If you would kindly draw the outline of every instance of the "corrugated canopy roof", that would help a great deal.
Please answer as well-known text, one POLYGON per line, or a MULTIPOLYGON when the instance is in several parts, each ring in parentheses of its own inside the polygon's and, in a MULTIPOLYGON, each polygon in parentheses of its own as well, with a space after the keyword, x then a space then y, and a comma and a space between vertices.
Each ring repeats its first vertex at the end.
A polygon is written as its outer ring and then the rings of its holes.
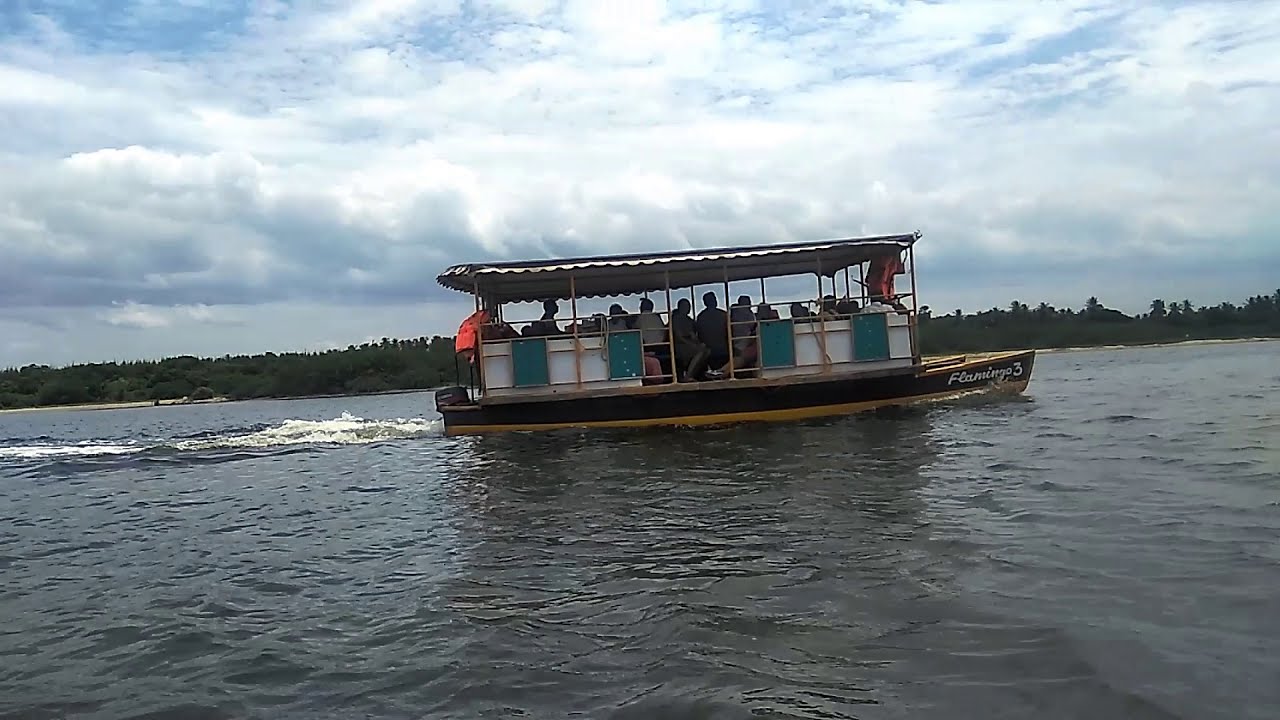
POLYGON ((480 294, 495 303, 519 302, 569 298, 571 283, 577 297, 612 296, 657 291, 669 287, 680 288, 731 281, 813 273, 819 271, 826 277, 885 253, 901 253, 921 236, 917 233, 798 243, 545 260, 463 264, 450 267, 437 277, 438 283, 449 289, 480 294))

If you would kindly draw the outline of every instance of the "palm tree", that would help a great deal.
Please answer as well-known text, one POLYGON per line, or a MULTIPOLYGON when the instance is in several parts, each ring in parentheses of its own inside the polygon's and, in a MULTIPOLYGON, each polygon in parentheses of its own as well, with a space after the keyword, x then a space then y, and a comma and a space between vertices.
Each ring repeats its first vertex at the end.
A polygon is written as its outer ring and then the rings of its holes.
POLYGON ((1151 311, 1150 316, 1155 319, 1162 319, 1167 315, 1165 302, 1161 299, 1156 299, 1151 302, 1151 311))

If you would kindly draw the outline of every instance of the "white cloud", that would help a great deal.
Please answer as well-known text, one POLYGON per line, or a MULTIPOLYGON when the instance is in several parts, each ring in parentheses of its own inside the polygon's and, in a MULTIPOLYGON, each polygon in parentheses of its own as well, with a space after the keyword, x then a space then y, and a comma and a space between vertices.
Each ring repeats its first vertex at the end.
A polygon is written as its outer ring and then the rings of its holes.
POLYGON ((141 329, 152 329, 201 325, 242 325, 244 320, 231 314, 224 308, 217 309, 204 305, 151 306, 130 301, 114 303, 111 308, 100 313, 99 318, 108 325, 117 327, 141 329))
MULTIPOLYGON (((314 310, 443 300, 431 278, 456 260, 754 242, 921 229, 924 288, 934 306, 950 306, 959 285, 975 307, 1008 304, 992 267, 1016 267, 1029 281, 1021 300, 1108 289, 1081 289, 1080 263, 1142 264, 1147 273, 1123 289, 1139 307, 1147 296, 1176 293, 1162 277, 1201 262, 1224 273, 1206 302, 1267 289, 1237 286, 1280 269, 1280 168, 1274 119, 1280 110, 1280 6, 1208 2, 1141 6, 1119 0, 1024 3, 828 2, 795 14, 743 0, 600 2, 366 0, 293 6, 265 1, 214 29, 192 24, 229 6, 210 3, 199 14, 177 5, 135 2, 101 27, 50 11, 0 44, 0 258, 0 303, 10 308, 77 307, 131 336, 162 331, 173 353, 197 337, 183 308, 286 303, 314 310)), ((267 350, 277 338, 263 314, 244 312, 241 332, 267 350)), ((70 337, 80 357, 94 357, 96 341, 70 337)), ((334 337, 323 325, 304 344, 334 337)), ((432 331, 451 332, 454 319, 444 317, 432 331)))

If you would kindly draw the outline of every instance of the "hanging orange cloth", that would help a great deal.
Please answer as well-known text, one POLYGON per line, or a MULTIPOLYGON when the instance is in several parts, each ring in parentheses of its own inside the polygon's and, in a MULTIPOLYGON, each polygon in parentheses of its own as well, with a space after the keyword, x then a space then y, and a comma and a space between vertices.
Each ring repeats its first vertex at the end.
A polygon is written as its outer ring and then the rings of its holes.
POLYGON ((470 315, 459 327, 455 340, 455 353, 465 353, 469 360, 477 348, 480 338, 480 327, 488 321, 488 313, 484 310, 479 310, 470 315))
POLYGON ((888 302, 894 300, 894 276, 906 272, 899 254, 877 256, 872 259, 867 276, 868 293, 871 298, 883 302, 888 302))

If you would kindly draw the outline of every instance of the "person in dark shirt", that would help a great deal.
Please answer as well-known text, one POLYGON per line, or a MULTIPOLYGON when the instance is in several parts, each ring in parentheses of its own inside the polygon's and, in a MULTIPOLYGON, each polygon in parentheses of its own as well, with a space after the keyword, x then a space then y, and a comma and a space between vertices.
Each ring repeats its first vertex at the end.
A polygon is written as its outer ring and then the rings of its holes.
POLYGON ((558 311, 558 304, 553 298, 543 302, 544 312, 541 318, 526 327, 526 336, 551 336, 563 334, 555 318, 558 311))
POLYGON ((689 378, 700 379, 706 367, 709 351, 699 338, 694 320, 690 317, 691 303, 686 299, 681 299, 671 314, 670 327, 675 346, 676 364, 685 379, 689 378))
POLYGON ((837 316, 850 316, 858 313, 860 307, 858 302, 846 296, 837 302, 835 309, 837 316))
POLYGON ((703 296, 704 308, 698 315, 696 319, 697 336, 708 349, 710 353, 708 360, 709 367, 717 369, 722 368, 729 362, 729 356, 728 315, 724 310, 717 307, 717 299, 714 292, 708 292, 703 296))

